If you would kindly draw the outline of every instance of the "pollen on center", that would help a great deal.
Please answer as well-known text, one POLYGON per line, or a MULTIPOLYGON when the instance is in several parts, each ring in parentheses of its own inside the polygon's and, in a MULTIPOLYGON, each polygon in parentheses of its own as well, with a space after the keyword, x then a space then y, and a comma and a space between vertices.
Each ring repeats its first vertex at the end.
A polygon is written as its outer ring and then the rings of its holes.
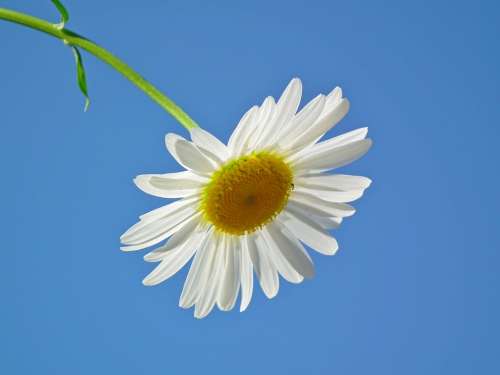
POLYGON ((231 161, 224 165, 214 173, 210 181, 204 189, 201 207, 205 220, 214 225, 216 229, 225 233, 236 235, 251 233, 269 222, 282 211, 288 201, 288 197, 293 186, 293 175, 291 169, 279 155, 270 152, 262 151, 247 155, 231 161))

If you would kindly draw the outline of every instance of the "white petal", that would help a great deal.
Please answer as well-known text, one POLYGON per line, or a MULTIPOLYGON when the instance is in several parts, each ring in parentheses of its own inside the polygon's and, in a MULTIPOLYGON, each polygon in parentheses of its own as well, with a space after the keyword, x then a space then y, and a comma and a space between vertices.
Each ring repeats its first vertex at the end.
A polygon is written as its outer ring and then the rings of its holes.
MULTIPOLYGON (((317 123, 326 119, 335 109, 339 104, 342 99, 342 91, 340 87, 336 87, 329 93, 325 100, 325 103, 323 107, 322 111, 312 126, 317 123)), ((318 139, 322 137, 322 135, 319 135, 316 140, 309 143, 315 143, 318 139)), ((296 133, 299 135, 301 133, 296 133)), ((334 125, 330 126, 333 127, 334 125)))
POLYGON ((230 137, 228 143, 228 147, 232 152, 233 154, 237 154, 243 146, 248 134, 252 129, 252 124, 258 112, 258 106, 252 106, 243 116, 230 137))
POLYGON ((180 222, 180 223, 172 227, 168 227, 168 229, 163 228, 159 230, 157 235, 152 235, 147 239, 142 239, 137 241, 132 244, 126 246, 120 247, 121 250, 127 252, 141 250, 151 246, 157 245, 157 244, 171 236, 179 230, 182 226, 184 222, 180 222))
POLYGON ((292 207, 288 207, 286 211, 287 215, 282 215, 281 220, 288 229, 297 236, 297 238, 311 248, 325 255, 333 255, 338 249, 338 244, 336 240, 328 234, 328 232, 324 229, 308 215, 306 215, 292 207))
POLYGON ((204 233, 195 233, 190 237, 188 241, 181 244, 181 245, 170 251, 166 254, 160 264, 143 280, 143 284, 149 286, 156 285, 168 279, 180 270, 191 258, 202 242, 206 234, 204 233))
MULTIPOLYGON (((199 148, 199 149, 203 155, 209 159, 216 168, 218 168, 224 164, 224 160, 222 159, 221 159, 213 153, 207 150, 199 148)), ((208 177, 207 173, 206 175, 203 175, 208 177)))
POLYGON ((253 291, 253 269, 250 257, 246 239, 244 238, 239 239, 240 243, 241 251, 240 263, 241 275, 241 296, 240 313, 246 310, 251 300, 253 291))
POLYGON ((247 244, 250 256, 262 289, 267 298, 272 298, 277 295, 279 288, 279 280, 277 270, 267 255, 265 249, 260 248, 256 241, 256 237, 254 234, 247 236, 247 244))
POLYGON ((335 87, 328 95, 324 110, 323 115, 327 114, 330 110, 334 108, 342 98, 342 89, 339 87, 335 87))
POLYGON ((283 250, 279 248, 279 244, 274 240, 273 236, 269 232, 270 225, 269 225, 261 230, 261 236, 257 238, 257 242, 264 249, 272 262, 275 266, 279 273, 283 278, 289 282, 294 283, 299 283, 303 281, 303 277, 290 263, 284 255, 283 250))
POLYGON ((203 174, 211 173, 216 168, 213 164, 194 144, 175 134, 171 133, 166 135, 165 140, 166 146, 168 150, 178 163, 187 169, 203 174))
POLYGON ((231 237, 226 237, 225 251, 226 253, 225 266, 222 271, 218 299, 218 305, 221 310, 228 311, 234 307, 238 294, 240 286, 240 254, 241 250, 239 246, 239 241, 237 241, 231 237))
POLYGON ((190 133, 192 141, 201 149, 208 151, 216 155, 222 161, 226 160, 229 156, 229 152, 227 147, 216 137, 203 129, 197 127, 190 129, 190 133))
POLYGON ((308 128, 304 128, 302 133, 290 147, 293 148, 303 148, 315 142, 338 123, 347 113, 349 109, 349 102, 346 98, 342 98, 331 110, 320 117, 313 125, 308 128))
POLYGON ((149 253, 144 256, 144 260, 149 262, 153 262, 162 260, 165 256, 167 254, 187 242, 191 236, 196 235, 201 231, 196 230, 199 225, 201 214, 196 214, 191 218, 182 223, 182 225, 176 233, 172 235, 164 245, 156 249, 149 253))
POLYGON ((298 193, 294 191, 291 195, 289 205, 301 209, 305 212, 320 216, 327 216, 346 217, 351 216, 355 213, 355 209, 348 204, 331 202, 326 201, 305 193, 298 193))
POLYGON ((303 149, 298 152, 292 152, 292 155, 287 159, 292 162, 299 159, 313 151, 314 152, 318 152, 342 146, 358 141, 365 139, 368 133, 368 127, 359 128, 321 142, 311 146, 303 149))
POLYGON ((306 278, 310 278, 314 276, 314 266, 312 261, 306 251, 294 235, 277 220, 276 220, 266 227, 272 241, 275 245, 276 249, 278 249, 289 264, 301 275, 306 278))
POLYGON ((324 228, 324 229, 328 230, 333 229, 337 229, 340 225, 341 224, 343 219, 338 217, 324 217, 311 215, 312 219, 324 228))
POLYGON ((274 115, 274 111, 276 110, 276 104, 273 97, 269 96, 268 95, 259 109, 257 118, 255 121, 254 132, 249 132, 246 143, 246 147, 241 151, 243 152, 257 149, 260 143, 267 126, 274 115))
POLYGON ((319 152, 345 145, 361 140, 365 139, 368 133, 368 127, 363 127, 365 128, 360 128, 323 141, 314 145, 300 149, 296 149, 288 152, 289 154, 288 159, 287 157, 288 162, 292 163, 306 156, 312 152, 319 152))
POLYGON ((173 213, 180 209, 184 206, 190 204, 194 206, 197 205, 200 198, 198 194, 184 198, 173 202, 148 212, 144 214, 139 217, 141 223, 145 223, 157 220, 173 213))
POLYGON ((319 143, 314 146, 318 150, 322 148, 330 148, 342 146, 351 143, 361 140, 365 139, 368 133, 368 127, 362 127, 364 128, 359 128, 337 136, 326 140, 319 143))
POLYGON ((274 116, 266 126, 259 145, 261 147, 265 147, 274 143, 284 125, 291 121, 297 110, 300 103, 302 92, 302 84, 299 78, 293 78, 284 91, 277 104, 277 108, 274 112, 274 116))
POLYGON ((224 265, 224 251, 220 248, 214 247, 214 251, 212 255, 212 261, 208 265, 207 270, 208 274, 201 284, 203 289, 200 292, 196 302, 194 314, 195 318, 200 319, 208 315, 216 303, 218 290, 220 283, 221 275, 224 265))
POLYGON ((198 189, 204 184, 203 179, 189 171, 165 174, 146 174, 137 176, 134 180, 134 182, 138 188, 145 192, 154 196, 166 198, 176 198, 189 196, 197 193, 198 189))
POLYGON ((149 221, 141 221, 133 226, 125 233, 121 237, 121 242, 126 245, 137 245, 155 238, 162 235, 163 233, 170 232, 172 229, 197 212, 197 207, 189 202, 185 203, 182 205, 178 205, 176 210, 171 212, 166 216, 149 221))
POLYGON ((363 194, 363 190, 358 190, 344 191, 332 189, 307 188, 297 183, 294 183, 295 188, 293 189, 297 192, 301 192, 312 195, 325 200, 333 202, 345 203, 346 202, 351 202, 360 198, 363 194))
POLYGON ((183 308, 189 308, 195 303, 199 293, 204 284, 204 281, 208 274, 208 271, 216 243, 216 237, 211 229, 205 238, 199 249, 195 255, 186 279, 183 288, 179 302, 179 306, 183 308))
POLYGON ((318 118, 324 107, 326 99, 323 95, 319 95, 309 102, 298 114, 294 116, 293 120, 289 121, 289 125, 284 127, 283 131, 280 132, 280 135, 277 141, 282 150, 288 148, 295 143, 297 138, 300 137, 304 130, 309 128, 318 118))
POLYGON ((356 176, 336 174, 330 175, 319 174, 315 175, 305 175, 295 179, 295 185, 301 185, 308 188, 317 188, 321 189, 326 188, 333 188, 345 191, 358 190, 363 190, 369 187, 371 183, 371 179, 360 176, 356 176))
POLYGON ((327 95, 325 105, 322 112, 317 121, 320 121, 324 119, 330 112, 336 108, 342 99, 342 90, 340 87, 336 87, 327 95))
POLYGON ((365 139, 342 146, 321 150, 317 152, 314 147, 311 148, 309 153, 293 163, 295 170, 317 170, 338 168, 351 163, 361 157, 368 151, 372 144, 371 139, 365 139))

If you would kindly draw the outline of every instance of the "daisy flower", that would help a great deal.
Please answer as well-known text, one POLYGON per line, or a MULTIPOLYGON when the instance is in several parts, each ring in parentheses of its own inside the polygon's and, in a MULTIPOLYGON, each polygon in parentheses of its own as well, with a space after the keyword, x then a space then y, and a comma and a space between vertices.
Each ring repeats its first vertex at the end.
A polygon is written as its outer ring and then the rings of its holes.
POLYGON ((240 311, 245 311, 252 297, 254 270, 265 296, 275 298, 279 288, 279 275, 291 283, 299 283, 315 274, 313 263, 304 245, 322 254, 333 255, 339 246, 329 231, 338 227, 344 218, 354 214, 355 210, 349 203, 361 197, 372 181, 365 177, 328 173, 334 169, 344 166, 366 154, 372 143, 367 137, 367 128, 362 128, 319 142, 325 133, 338 123, 348 113, 349 103, 338 86, 327 96, 319 94, 298 112, 302 91, 301 81, 296 78, 290 82, 277 102, 271 97, 267 97, 260 106, 254 106, 243 116, 226 145, 205 130, 196 127, 190 130, 191 142, 176 134, 167 134, 165 140, 168 151, 186 171, 174 173, 140 175, 134 181, 142 191, 158 197, 180 199, 140 216, 140 221, 121 236, 124 251, 140 250, 167 241, 143 257, 147 262, 161 262, 143 281, 143 285, 156 285, 168 279, 193 259, 178 304, 185 309, 194 306, 194 317, 203 318, 217 305, 220 310, 227 311, 233 308, 241 291, 240 311))

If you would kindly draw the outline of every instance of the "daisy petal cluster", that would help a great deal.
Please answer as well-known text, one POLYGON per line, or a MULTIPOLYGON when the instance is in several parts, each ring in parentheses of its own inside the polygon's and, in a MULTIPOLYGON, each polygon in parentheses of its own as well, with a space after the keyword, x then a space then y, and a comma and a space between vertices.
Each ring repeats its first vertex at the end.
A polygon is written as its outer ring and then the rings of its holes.
POLYGON ((301 80, 294 78, 277 101, 272 97, 267 97, 260 106, 254 106, 243 115, 226 145, 207 131, 197 127, 190 130, 190 141, 176 134, 167 134, 165 139, 167 150, 186 171, 173 173, 140 175, 134 181, 142 191, 158 197, 179 199, 141 216, 140 221, 122 235, 123 251, 135 251, 164 243, 144 256, 145 261, 160 263, 142 282, 146 285, 156 285, 171 277, 193 259, 178 304, 184 308, 194 307, 194 317, 203 318, 217 305, 220 310, 227 311, 233 309, 240 294, 240 311, 244 311, 251 301, 255 274, 264 293, 269 298, 275 297, 279 289, 280 276, 291 283, 299 283, 315 274, 313 263, 304 245, 324 255, 333 255, 338 249, 337 242, 330 232, 339 226, 344 218, 354 215, 355 210, 349 203, 361 197, 372 181, 365 177, 331 173, 334 169, 347 165, 365 154, 373 142, 367 138, 367 128, 362 128, 325 140, 321 138, 346 115, 350 104, 338 86, 327 95, 319 94, 298 112, 302 92, 301 80))

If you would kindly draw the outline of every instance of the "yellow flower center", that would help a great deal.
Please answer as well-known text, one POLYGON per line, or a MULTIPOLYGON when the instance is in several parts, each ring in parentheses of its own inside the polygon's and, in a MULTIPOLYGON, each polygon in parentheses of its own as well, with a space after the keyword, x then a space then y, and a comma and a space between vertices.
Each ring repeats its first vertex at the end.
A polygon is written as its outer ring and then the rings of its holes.
POLYGON ((205 220, 214 225, 217 230, 230 234, 239 235, 252 232, 271 221, 286 205, 290 192, 293 187, 293 175, 290 168, 278 154, 262 151, 247 155, 231 161, 224 165, 212 175, 211 180, 204 189, 201 207, 205 220))

